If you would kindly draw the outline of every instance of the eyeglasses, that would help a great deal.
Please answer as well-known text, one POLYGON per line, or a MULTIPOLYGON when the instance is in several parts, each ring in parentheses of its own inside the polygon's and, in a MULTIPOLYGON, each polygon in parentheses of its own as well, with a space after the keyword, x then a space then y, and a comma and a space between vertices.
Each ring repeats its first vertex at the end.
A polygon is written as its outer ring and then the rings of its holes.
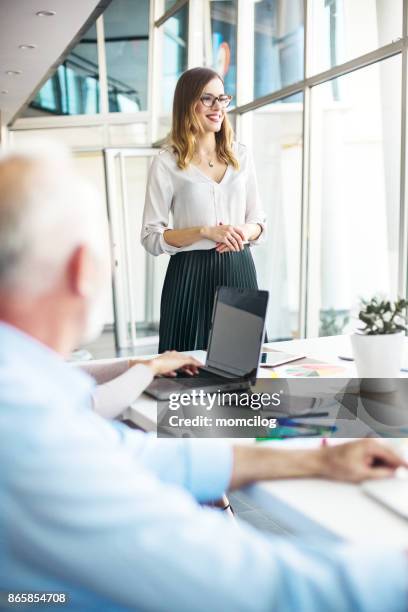
POLYGON ((221 108, 227 108, 232 100, 232 95, 222 94, 217 97, 211 94, 203 94, 200 99, 203 105, 212 108, 217 100, 221 108))

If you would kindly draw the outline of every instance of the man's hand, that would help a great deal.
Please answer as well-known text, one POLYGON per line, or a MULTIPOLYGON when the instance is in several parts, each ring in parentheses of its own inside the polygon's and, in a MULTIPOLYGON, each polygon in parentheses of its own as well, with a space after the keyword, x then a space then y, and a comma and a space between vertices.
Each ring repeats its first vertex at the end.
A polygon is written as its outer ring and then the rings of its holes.
POLYGON ((174 351, 168 351, 155 358, 147 361, 141 362, 150 367, 155 375, 177 376, 177 370, 181 370, 192 376, 198 373, 199 368, 203 365, 198 360, 193 357, 174 351))
POLYGON ((359 482, 369 479, 384 478, 392 476, 397 468, 401 467, 408 467, 407 463, 389 447, 372 439, 366 439, 353 442, 320 449, 322 461, 322 470, 320 475, 335 480, 342 480, 352 482, 359 482))
POLYGON ((381 478, 392 476, 398 467, 408 467, 408 463, 390 448, 372 439, 364 439, 358 441, 332 446, 327 446, 312 450, 295 450, 260 447, 255 445, 251 446, 236 446, 233 450, 234 455, 233 470, 230 487, 237 488, 255 481, 289 478, 317 477, 354 482, 359 482, 366 479, 381 478))

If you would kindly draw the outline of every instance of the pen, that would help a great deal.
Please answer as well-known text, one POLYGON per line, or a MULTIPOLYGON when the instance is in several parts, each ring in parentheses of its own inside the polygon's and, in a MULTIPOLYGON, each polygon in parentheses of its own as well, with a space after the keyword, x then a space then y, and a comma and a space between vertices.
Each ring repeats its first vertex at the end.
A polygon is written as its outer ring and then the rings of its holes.
POLYGON ((297 431, 294 432, 293 428, 287 427, 281 427, 283 428, 273 429, 268 431, 270 432, 263 437, 256 438, 256 441, 262 442, 263 441, 280 440, 286 438, 292 438, 315 437, 319 437, 323 434, 317 429, 307 430, 303 432, 297 431))
MULTIPOLYGON (((329 416, 329 412, 325 411, 326 412, 316 412, 302 413, 286 415, 281 418, 285 419, 289 419, 291 420, 294 419, 299 418, 306 419, 304 418, 324 417, 329 416)), ((277 417, 278 420, 280 420, 280 417, 277 417)))
POLYGON ((278 419, 278 428, 281 426, 297 428, 312 429, 318 429, 324 431, 332 432, 337 430, 337 427, 333 425, 319 424, 311 423, 313 424, 297 422, 290 419, 284 419, 282 420, 278 419))
MULTIPOLYGON (((354 361, 354 358, 350 356, 340 355, 339 354, 338 358, 345 361, 350 361, 350 362, 354 361)), ((408 372, 408 367, 401 367, 400 370, 402 372, 408 372)))
POLYGON ((295 436, 291 435, 287 435, 289 434, 284 432, 282 433, 277 431, 277 435, 272 435, 265 437, 257 437, 255 442, 270 442, 276 440, 290 439, 297 438, 311 438, 320 437, 320 433, 316 430, 311 433, 309 432, 303 433, 299 433, 295 436))

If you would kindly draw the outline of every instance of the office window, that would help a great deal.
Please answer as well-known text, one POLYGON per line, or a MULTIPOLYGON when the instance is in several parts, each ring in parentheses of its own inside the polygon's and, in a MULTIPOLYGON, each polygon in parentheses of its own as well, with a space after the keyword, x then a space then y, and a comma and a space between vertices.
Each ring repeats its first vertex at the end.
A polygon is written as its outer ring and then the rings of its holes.
POLYGON ((186 4, 163 24, 160 29, 162 36, 162 59, 161 74, 158 97, 160 100, 160 109, 157 126, 157 139, 163 139, 168 135, 171 125, 171 118, 173 98, 175 88, 178 79, 187 68, 188 18, 188 4, 186 4))
MULTIPOLYGON (((212 67, 223 77, 225 85, 225 91, 234 96, 236 95, 236 63, 237 41, 237 0, 214 0, 210 2, 211 29, 212 67)), ((233 99, 232 105, 236 104, 233 99)))
POLYGON ((344 332, 356 325, 355 316, 360 298, 371 298, 375 293, 395 298, 397 290, 400 167, 401 59, 399 55, 316 87, 312 91, 311 171, 310 216, 311 221, 309 270, 311 283, 308 296, 309 308, 309 334, 332 335, 344 332))
POLYGON ((247 122, 246 131, 253 136, 246 144, 252 149, 261 199, 266 213, 268 226, 265 242, 252 249, 257 271, 260 288, 270 291, 270 299, 268 309, 267 328, 269 339, 273 340, 297 337, 299 333, 299 290, 302 166, 302 121, 303 103, 301 94, 263 107, 244 116, 243 120, 247 122))
POLYGON ((163 44, 162 67, 161 92, 161 113, 167 115, 171 113, 174 90, 178 79, 183 72, 187 69, 187 49, 188 15, 188 5, 185 5, 176 13, 163 24, 163 44))
POLYGON ((390 43, 402 35, 402 10, 403 0, 311 0, 312 14, 311 48, 312 52, 311 65, 311 72, 315 73, 325 70, 390 43))
POLYGON ((149 9, 149 0, 139 0, 135 2, 131 0, 113 0, 104 13, 104 24, 109 108, 109 112, 134 112, 147 109, 148 53, 149 9))
POLYGON ((173 7, 177 0, 165 0, 165 6, 164 10, 166 11, 173 7))
POLYGON ((254 3, 254 98, 260 97, 303 79, 304 73, 304 25, 303 0, 262 0, 254 3))
POLYGON ((97 52, 96 29, 95 23, 87 32, 51 77, 39 91, 22 116, 65 115, 90 114, 99 113, 100 107, 99 72, 97 52))

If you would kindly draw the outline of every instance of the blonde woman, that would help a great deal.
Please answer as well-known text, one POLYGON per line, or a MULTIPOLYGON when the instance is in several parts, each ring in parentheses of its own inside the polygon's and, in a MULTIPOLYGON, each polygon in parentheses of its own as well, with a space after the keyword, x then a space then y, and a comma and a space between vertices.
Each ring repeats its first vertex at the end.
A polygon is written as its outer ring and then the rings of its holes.
POLYGON ((233 142, 233 132, 226 113, 231 97, 225 92, 222 78, 209 68, 194 68, 183 73, 177 84, 174 96, 172 126, 168 146, 153 160, 148 180, 141 238, 142 244, 148 252, 156 256, 165 253, 171 255, 161 297, 160 333, 159 351, 205 349, 207 345, 215 292, 220 285, 242 288, 257 288, 256 272, 249 246, 259 241, 265 229, 265 218, 259 199, 253 162, 246 146, 233 142))

